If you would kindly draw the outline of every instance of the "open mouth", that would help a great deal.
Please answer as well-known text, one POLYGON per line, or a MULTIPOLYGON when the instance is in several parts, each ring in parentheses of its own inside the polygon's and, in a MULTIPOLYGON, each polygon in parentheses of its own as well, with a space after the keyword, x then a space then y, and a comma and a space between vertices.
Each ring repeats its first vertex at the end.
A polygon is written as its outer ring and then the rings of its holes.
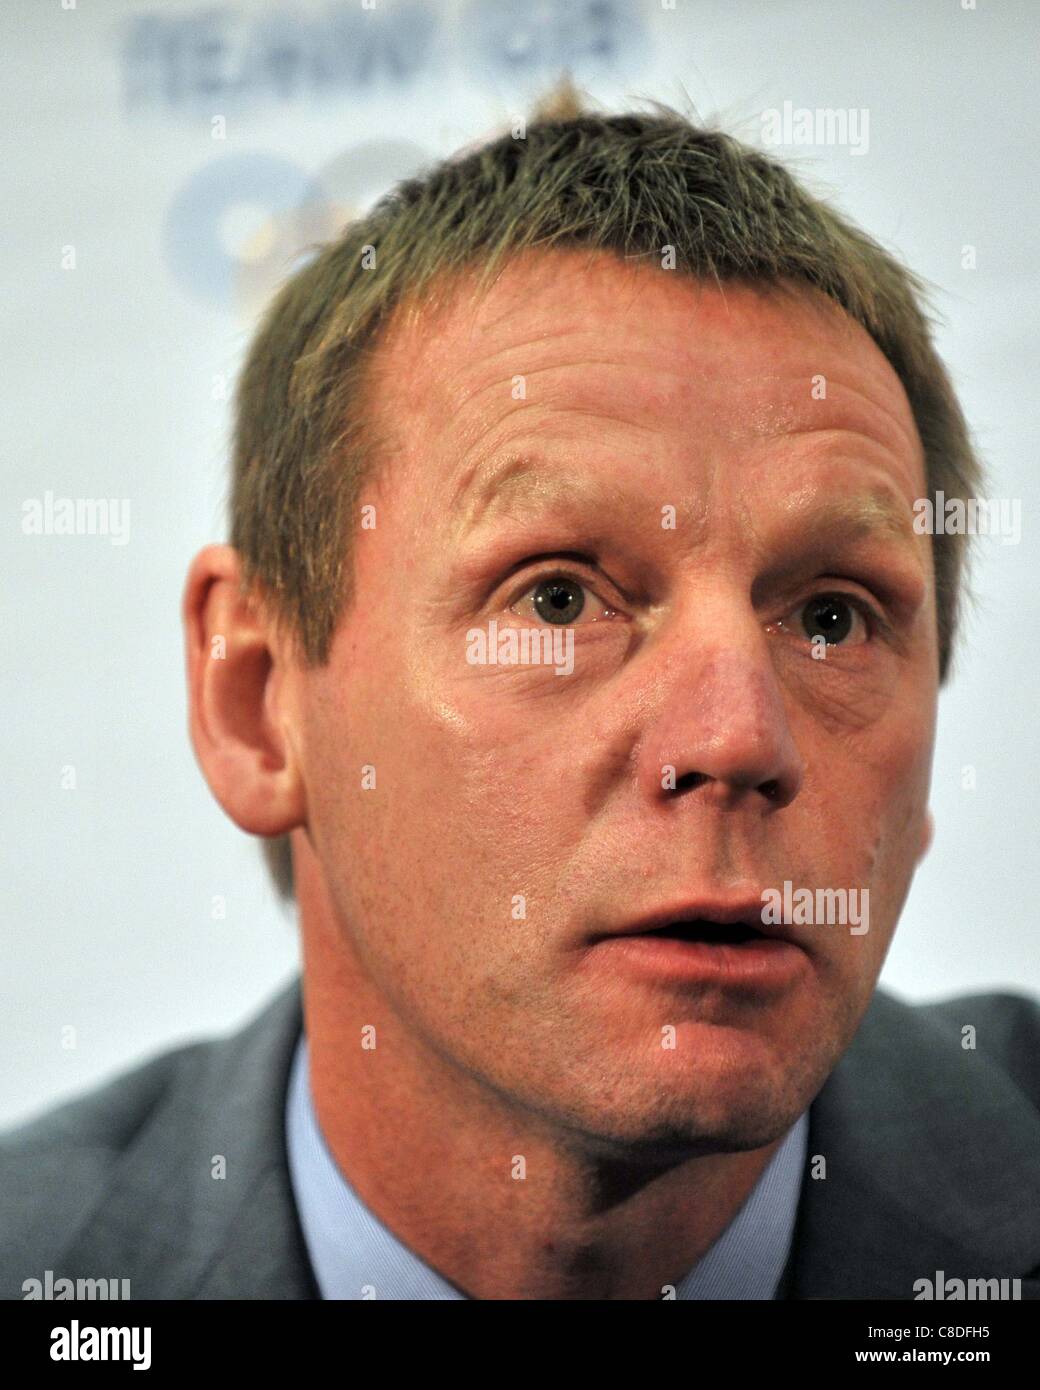
POLYGON ((762 933, 747 923, 722 923, 700 919, 665 924, 665 926, 638 934, 653 938, 666 938, 698 944, 739 946, 754 941, 761 941, 766 939, 762 933))
POLYGON ((588 956, 615 971, 630 971, 657 984, 699 987, 706 983, 719 987, 775 993, 794 984, 807 967, 807 955, 801 948, 758 920, 756 905, 743 904, 737 909, 721 907, 717 914, 734 920, 720 921, 697 915, 704 908, 692 904, 683 917, 683 908, 676 906, 674 919, 666 911, 592 938, 594 949, 588 956))

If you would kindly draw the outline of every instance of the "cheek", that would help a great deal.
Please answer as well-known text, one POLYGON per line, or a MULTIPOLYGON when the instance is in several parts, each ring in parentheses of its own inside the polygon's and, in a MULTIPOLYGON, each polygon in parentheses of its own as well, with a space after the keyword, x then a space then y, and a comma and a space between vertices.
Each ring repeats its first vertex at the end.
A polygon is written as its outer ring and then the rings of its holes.
POLYGON ((403 693, 406 726, 393 753, 395 774, 426 818, 434 814, 441 831, 440 849, 464 867, 468 898, 476 906, 482 903, 492 918, 521 894, 532 916, 542 916, 559 896, 561 873, 582 842, 585 826, 572 726, 564 722, 554 702, 542 697, 543 675, 526 698, 519 692, 516 672, 507 673, 500 681, 453 670, 435 682, 415 684, 403 693))
POLYGON ((523 897, 529 920, 544 918, 560 897, 559 871, 582 835, 581 789, 572 769, 573 746, 559 734, 556 703, 537 694, 545 685, 544 672, 523 697, 513 670, 497 681, 459 661, 450 665, 423 644, 375 634, 359 636, 325 669, 308 712, 315 733, 310 742, 308 782, 313 835, 322 842, 321 856, 337 882, 336 895, 347 915, 387 923, 387 931, 404 933, 401 905, 412 922, 440 922, 439 932, 454 936, 460 947, 488 922, 510 923, 516 897, 523 897), (375 786, 361 785, 367 767, 375 786))
POLYGON ((842 863, 845 884, 869 889, 870 934, 856 939, 847 959, 858 958, 878 970, 894 932, 913 877, 921 831, 927 811, 934 721, 926 709, 897 717, 893 714, 850 747, 844 764, 846 781, 835 780, 824 794, 828 838, 838 863, 842 863))
POLYGON ((882 831, 878 852, 911 866, 916 862, 920 829, 927 811, 935 730, 934 703, 906 706, 903 713, 894 712, 876 745, 871 741, 866 750, 868 768, 877 791, 879 809, 877 819, 882 831))

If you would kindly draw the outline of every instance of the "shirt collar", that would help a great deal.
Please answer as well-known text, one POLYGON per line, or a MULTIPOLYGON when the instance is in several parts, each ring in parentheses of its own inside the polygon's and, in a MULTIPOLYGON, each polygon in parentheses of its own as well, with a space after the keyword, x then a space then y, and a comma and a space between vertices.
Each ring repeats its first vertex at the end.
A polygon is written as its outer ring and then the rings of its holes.
MULTIPOLYGON (((403 1243, 372 1212, 341 1173, 319 1127, 310 1091, 306 1034, 301 1032, 294 1055, 286 1101, 286 1129, 290 1176, 310 1260, 324 1300, 460 1300, 466 1297, 403 1243)), ((675 1289, 676 1300, 767 1300, 775 1298, 791 1247, 808 1141, 808 1115, 806 1111, 790 1130, 729 1226, 675 1289)))

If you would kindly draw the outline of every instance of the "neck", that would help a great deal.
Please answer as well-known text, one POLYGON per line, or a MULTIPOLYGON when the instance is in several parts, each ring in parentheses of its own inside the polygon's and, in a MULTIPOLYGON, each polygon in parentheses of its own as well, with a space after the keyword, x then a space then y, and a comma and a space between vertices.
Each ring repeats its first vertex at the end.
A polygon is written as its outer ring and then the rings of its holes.
POLYGON ((611 1150, 516 1104, 439 1054, 411 1030, 372 983, 327 918, 315 926, 301 901, 304 947, 304 1007, 313 1102, 322 1132, 340 1170, 364 1202, 399 1239, 469 1297, 480 1299, 654 1299, 683 1279, 735 1217, 782 1140, 752 1151, 652 1158, 611 1150), (362 1047, 362 1029, 374 1027, 375 1047, 362 1047))

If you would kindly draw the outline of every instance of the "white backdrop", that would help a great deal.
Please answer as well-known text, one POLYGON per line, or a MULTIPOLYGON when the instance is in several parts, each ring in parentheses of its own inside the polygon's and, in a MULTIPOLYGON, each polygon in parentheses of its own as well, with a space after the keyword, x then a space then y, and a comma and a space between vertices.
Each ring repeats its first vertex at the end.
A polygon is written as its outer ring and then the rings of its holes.
POLYGON ((649 0, 401 0, 207 4, 189 0, 7 0, 2 7, 4 236, 3 660, 5 773, 0 1122, 25 1115, 171 1043, 237 1025, 298 967, 295 925, 268 888, 257 844, 237 831, 211 799, 189 749, 178 609, 188 559, 206 541, 223 538, 230 386, 260 306, 306 242, 328 236, 394 181, 430 159, 501 130, 568 65, 580 83, 614 110, 647 95, 719 119, 738 136, 766 144, 768 110, 829 108, 868 114, 857 139, 778 151, 937 287, 939 342, 990 468, 990 495, 1022 501, 1021 543, 979 538, 978 603, 953 683, 942 696, 934 776, 935 846, 916 880, 881 981, 912 1000, 993 987, 1040 993, 1037 923, 1037 464, 1038 188, 1036 70, 1040 9, 1028 0, 745 1, 649 0), (26 503, 48 508, 47 496, 118 500, 126 534, 25 534, 26 503))

